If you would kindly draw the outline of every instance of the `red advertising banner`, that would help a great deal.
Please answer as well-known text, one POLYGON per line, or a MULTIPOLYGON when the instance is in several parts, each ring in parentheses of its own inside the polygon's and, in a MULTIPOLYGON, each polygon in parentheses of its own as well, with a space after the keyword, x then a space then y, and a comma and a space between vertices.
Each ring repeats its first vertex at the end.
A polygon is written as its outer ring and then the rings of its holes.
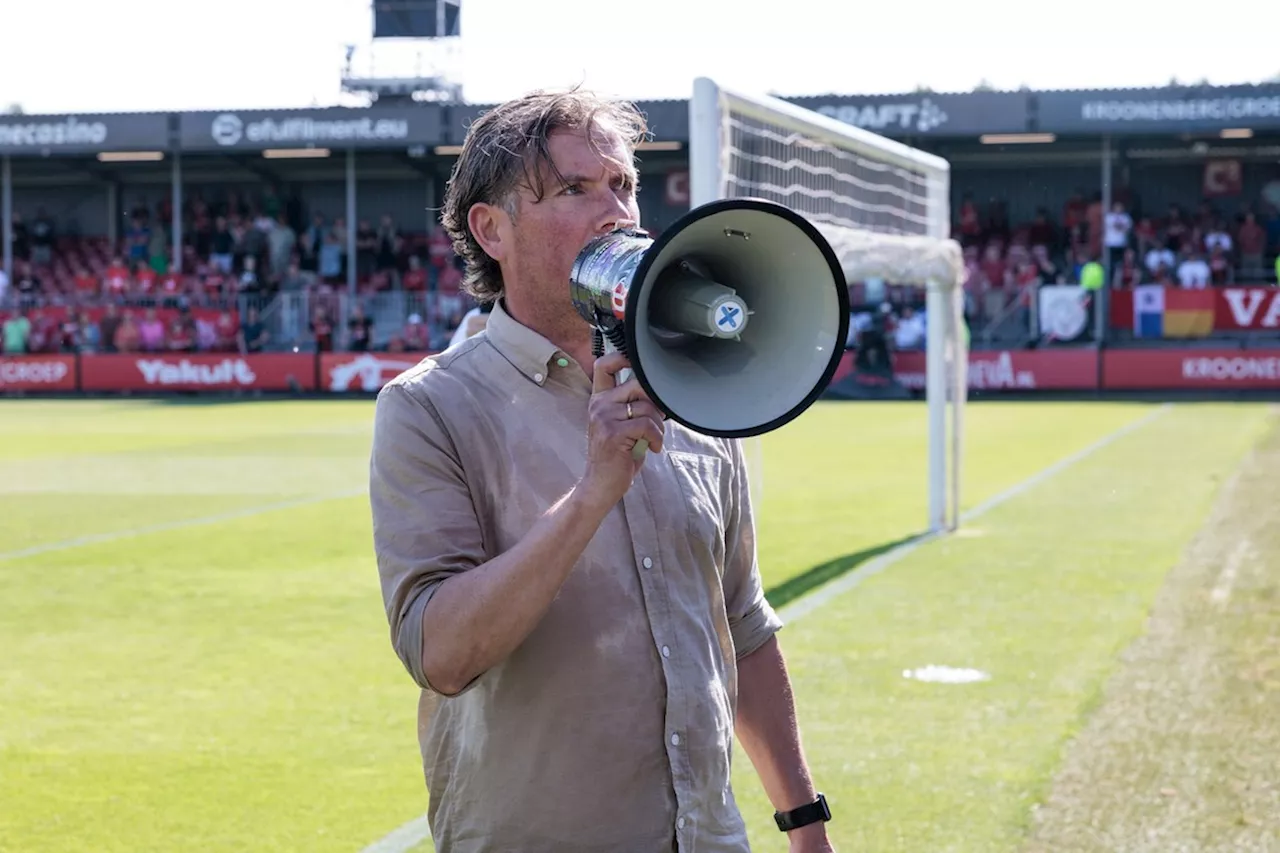
MULTIPOLYGON (((972 390, 1014 390, 1092 390, 1097 388, 1098 353, 1093 349, 1047 349, 1029 350, 971 351, 969 355, 968 386, 972 390)), ((902 352, 893 355, 895 376, 904 387, 918 389, 925 388, 926 362, 924 352, 902 352)))
POLYGON ((198 354, 119 354, 87 355, 81 356, 81 388, 86 391, 221 391, 244 390, 266 391, 315 390, 315 356, 302 353, 283 353, 240 355, 235 353, 202 353, 198 354))
POLYGON ((431 353, 424 352, 391 353, 387 352, 367 353, 322 353, 320 357, 319 376, 320 390, 337 393, 352 392, 375 393, 393 378, 417 365, 431 353))
POLYGON ((1108 294, 1108 324, 1111 329, 1120 329, 1132 331, 1134 327, 1134 294, 1132 290, 1126 289, 1111 289, 1108 294))
POLYGON ((0 393, 9 392, 48 391, 71 392, 76 390, 75 355, 16 355, 0 357, 0 393))
POLYGON ((853 371, 855 354, 851 349, 844 353, 837 367, 830 384, 834 384, 838 382, 853 371))
POLYGON ((1280 331, 1280 288, 1264 286, 1220 288, 1216 290, 1215 330, 1245 330, 1280 331))
MULTIPOLYGON (((1214 331, 1263 331, 1280 332, 1280 288, 1265 285, 1220 287, 1203 291, 1205 298, 1212 298, 1214 302, 1214 331)), ((1112 329, 1134 330, 1133 290, 1110 290, 1109 324, 1112 329)), ((1189 292, 1178 288, 1166 288, 1166 294, 1181 295, 1189 292)))
POLYGON ((1103 390, 1169 390, 1180 389, 1255 390, 1280 389, 1280 349, 1268 350, 1153 349, 1149 350, 1107 350, 1103 356, 1103 390))

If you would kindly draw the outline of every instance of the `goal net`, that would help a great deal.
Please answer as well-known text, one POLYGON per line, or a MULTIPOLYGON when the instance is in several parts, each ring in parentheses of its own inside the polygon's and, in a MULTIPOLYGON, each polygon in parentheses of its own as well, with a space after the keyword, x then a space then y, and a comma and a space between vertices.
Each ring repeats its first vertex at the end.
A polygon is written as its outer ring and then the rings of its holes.
MULTIPOLYGON (((926 361, 925 390, 928 414, 928 526, 931 531, 953 530, 958 525, 963 409, 967 394, 967 344, 963 329, 963 261, 959 245, 950 238, 950 168, 946 160, 769 96, 731 90, 707 78, 697 78, 690 104, 690 198, 693 208, 721 198, 756 197, 783 204, 808 218, 832 245, 850 285, 878 279, 888 287, 916 287, 925 289, 926 361)), ((766 475, 760 438, 745 442, 755 503, 759 505, 766 475)))

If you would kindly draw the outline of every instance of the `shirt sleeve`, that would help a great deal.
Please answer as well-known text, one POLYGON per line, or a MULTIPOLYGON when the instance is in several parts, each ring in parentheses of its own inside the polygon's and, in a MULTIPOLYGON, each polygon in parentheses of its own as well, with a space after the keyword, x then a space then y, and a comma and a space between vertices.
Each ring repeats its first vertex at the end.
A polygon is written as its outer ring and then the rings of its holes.
POLYGON ((729 491, 726 508, 725 566, 723 580, 726 609, 736 657, 740 659, 757 650, 782 627, 783 622, 766 599, 757 562, 756 534, 745 458, 739 440, 728 441, 731 474, 728 479, 729 491))
POLYGON ((480 565, 485 559, 482 531, 458 454, 441 418, 422 391, 395 382, 381 389, 376 403, 369 480, 374 548, 393 649, 415 682, 424 689, 435 692, 423 669, 423 621, 428 602, 445 579, 480 565))

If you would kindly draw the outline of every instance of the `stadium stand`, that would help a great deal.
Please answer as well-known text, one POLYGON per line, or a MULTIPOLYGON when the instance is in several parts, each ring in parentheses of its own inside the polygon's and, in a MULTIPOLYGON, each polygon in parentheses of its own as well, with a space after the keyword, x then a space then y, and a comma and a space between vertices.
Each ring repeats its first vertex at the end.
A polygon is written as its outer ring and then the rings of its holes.
MULTIPOLYGON (((345 219, 311 211, 267 187, 256 199, 228 190, 215 199, 192 193, 184 202, 181 272, 175 272, 168 199, 134 205, 116 246, 103 237, 59 233, 58 223, 41 208, 28 219, 16 210, 13 222, 14 281, 0 281, 0 310, 23 313, 31 323, 24 341, 5 341, 5 352, 197 352, 282 350, 423 352, 444 347, 473 303, 461 291, 461 266, 441 228, 425 233, 400 229, 391 216, 356 222, 356 257, 346 257, 345 219), (354 304, 346 291, 347 263, 356 264, 358 291, 354 304)), ((1230 209, 1205 199, 1194 212, 1175 204, 1163 211, 1142 210, 1121 187, 1110 212, 1103 212, 1101 193, 1076 192, 1055 212, 1041 206, 1030 221, 1011 223, 1003 199, 980 203, 967 191, 957 206, 953 231, 964 247, 967 268, 966 301, 975 345, 1013 346, 1028 339, 1028 313, 1040 285, 1085 283, 1091 262, 1110 261, 1112 289, 1155 283, 1184 288, 1276 283, 1275 262, 1280 250, 1280 211, 1260 199, 1234 199, 1230 209)), ((865 317, 888 305, 888 333, 899 350, 923 345, 917 327, 922 293, 873 281, 851 284, 851 301, 865 317)))
POLYGON ((1194 212, 1172 204, 1165 212, 1130 210, 1126 192, 1119 192, 1110 211, 1104 213, 1101 192, 1088 197, 1081 190, 1065 200, 1058 216, 1042 206, 1030 222, 1010 223, 999 198, 980 206, 969 192, 963 196, 952 231, 962 243, 969 275, 966 286, 969 315, 977 337, 989 342, 1007 342, 1027 332, 1026 314, 1037 287, 1046 284, 1084 284, 1087 264, 1109 260, 1111 288, 1122 289, 1148 284, 1193 288, 1242 284, 1276 284, 1274 262, 1280 251, 1280 211, 1261 201, 1226 210, 1205 199, 1194 212))
MULTIPOLYGON (((1280 275, 1280 210, 1262 201, 1247 201, 1236 209, 1223 209, 1206 199, 1193 213, 1176 204, 1161 212, 1130 211, 1125 194, 1119 193, 1111 211, 1104 215, 1100 192, 1088 197, 1082 189, 1064 201, 1058 216, 1042 206, 1030 221, 1010 224, 1003 200, 993 197, 983 204, 964 192, 952 230, 964 248, 968 277, 966 284, 967 312, 976 343, 1016 345, 1028 338, 1028 314, 1037 289, 1042 285, 1082 283, 1086 264, 1109 257, 1112 289, 1129 289, 1146 283, 1185 288, 1233 285, 1274 285, 1280 275)), ((884 282, 860 282, 851 287, 851 301, 868 313, 879 302, 892 306, 891 332, 899 319, 917 310, 923 299, 917 291, 886 287, 884 282)))
POLYGON ((102 237, 59 235, 57 223, 40 209, 29 222, 16 210, 13 223, 14 282, 0 284, 0 308, 25 313, 32 325, 24 347, 10 352, 123 351, 212 352, 228 350, 278 349, 426 351, 443 347, 473 303, 461 291, 461 265, 442 229, 429 233, 400 231, 391 217, 357 223, 357 256, 346 257, 345 219, 318 212, 305 220, 296 206, 286 211, 271 192, 252 200, 230 193, 212 203, 197 197, 185 204, 181 272, 176 272, 166 199, 151 208, 136 204, 117 246, 102 237), (347 312, 345 328, 337 329, 349 262, 357 264, 358 306, 347 312), (266 341, 262 333, 268 313, 290 315, 275 326, 291 333, 266 341))

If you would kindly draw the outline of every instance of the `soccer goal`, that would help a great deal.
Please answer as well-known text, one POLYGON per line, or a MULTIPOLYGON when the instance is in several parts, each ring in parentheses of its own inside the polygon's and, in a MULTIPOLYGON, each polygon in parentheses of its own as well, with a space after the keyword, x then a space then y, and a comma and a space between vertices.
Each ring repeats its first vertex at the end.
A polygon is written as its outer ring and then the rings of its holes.
MULTIPOLYGON (((697 78, 690 103, 690 202, 694 207, 722 198, 756 197, 784 204, 807 217, 832 244, 850 284, 877 278, 890 287, 914 286, 926 289, 926 392, 928 427, 928 529, 934 533, 958 527, 964 407, 967 396, 967 338, 963 331, 963 261, 959 245, 950 238, 950 167, 946 160, 770 96, 731 90, 707 78, 697 78)), ((759 437, 746 442, 754 502, 759 505, 765 474, 759 437)))

